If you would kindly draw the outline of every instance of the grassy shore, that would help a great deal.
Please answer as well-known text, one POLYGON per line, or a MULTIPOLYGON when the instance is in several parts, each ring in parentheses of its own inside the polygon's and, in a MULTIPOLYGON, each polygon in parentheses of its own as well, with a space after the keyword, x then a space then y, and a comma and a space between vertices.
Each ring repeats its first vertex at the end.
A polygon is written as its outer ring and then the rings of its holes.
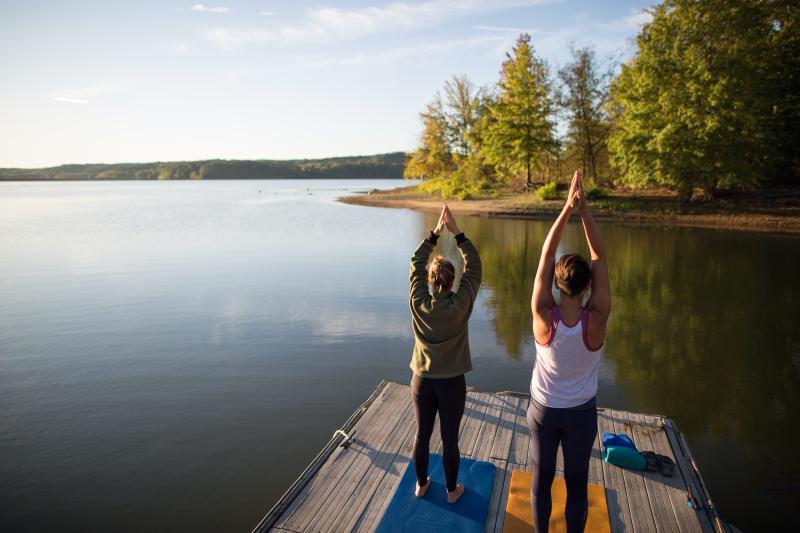
MULTIPOLYGON (((653 190, 646 192, 613 191, 591 202, 595 219, 622 223, 672 227, 681 226, 779 233, 800 234, 800 191, 774 191, 759 193, 740 193, 722 197, 709 201, 698 201, 681 204, 675 195, 666 191, 653 190)), ((532 192, 493 194, 467 200, 447 200, 454 213, 498 217, 552 220, 563 206, 564 199, 545 201, 532 192)), ((368 206, 404 208, 434 212, 440 210, 443 201, 440 196, 422 192, 414 186, 384 191, 372 191, 366 194, 339 198, 344 203, 368 206)))

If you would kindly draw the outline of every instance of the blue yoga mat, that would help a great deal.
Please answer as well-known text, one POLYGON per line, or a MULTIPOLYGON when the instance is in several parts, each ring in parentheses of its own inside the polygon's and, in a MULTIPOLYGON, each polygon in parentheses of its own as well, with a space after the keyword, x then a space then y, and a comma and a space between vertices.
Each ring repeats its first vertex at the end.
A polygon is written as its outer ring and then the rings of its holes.
POLYGON ((490 463, 461 457, 458 481, 465 486, 465 491, 456 504, 448 504, 446 500, 446 492, 441 455, 431 453, 429 461, 429 475, 431 483, 424 498, 416 498, 414 494, 416 481, 416 477, 413 465, 410 460, 404 475, 376 531, 384 533, 408 531, 412 532, 431 531, 456 531, 466 533, 483 533, 495 475, 495 466, 490 463))

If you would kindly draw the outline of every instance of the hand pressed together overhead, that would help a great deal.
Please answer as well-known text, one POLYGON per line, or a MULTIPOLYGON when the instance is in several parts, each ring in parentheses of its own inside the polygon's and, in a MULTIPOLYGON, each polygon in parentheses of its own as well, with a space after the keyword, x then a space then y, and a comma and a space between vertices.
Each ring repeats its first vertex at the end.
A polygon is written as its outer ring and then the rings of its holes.
POLYGON ((444 230, 446 228, 455 235, 461 234, 461 232, 456 223, 455 218, 447 205, 443 204, 442 210, 434 232, 436 235, 440 235, 444 230))

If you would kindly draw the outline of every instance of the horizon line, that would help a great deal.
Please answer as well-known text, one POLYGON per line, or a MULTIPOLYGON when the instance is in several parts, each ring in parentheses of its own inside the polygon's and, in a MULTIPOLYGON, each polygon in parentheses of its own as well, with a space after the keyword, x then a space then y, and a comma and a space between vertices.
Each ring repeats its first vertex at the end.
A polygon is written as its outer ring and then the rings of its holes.
POLYGON ((192 163, 216 161, 273 161, 278 162, 301 161, 307 161, 331 159, 363 157, 369 157, 393 154, 408 154, 409 150, 393 150, 395 151, 380 152, 365 154, 338 155, 314 157, 268 158, 218 158, 196 159, 168 160, 129 161, 103 162, 63 163, 47 166, 30 167, 14 166, 0 166, 0 170, 43 170, 69 166, 100 165, 137 165, 158 164, 181 163, 192 163))

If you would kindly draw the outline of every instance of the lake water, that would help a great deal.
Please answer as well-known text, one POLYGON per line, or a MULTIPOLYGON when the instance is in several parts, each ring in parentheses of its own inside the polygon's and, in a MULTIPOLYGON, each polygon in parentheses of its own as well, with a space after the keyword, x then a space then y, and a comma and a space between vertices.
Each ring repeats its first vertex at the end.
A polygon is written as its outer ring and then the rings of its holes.
MULTIPOLYGON (((0 183, 0 531, 248 531, 291 484, 333 433, 384 378, 407 382, 412 341, 407 301, 409 256, 436 220, 433 214, 345 205, 334 200, 353 191, 398 186, 397 181, 256 181, 0 183)), ((797 526, 800 434, 800 238, 706 230, 604 226, 612 280, 613 309, 600 376, 599 405, 671 416, 686 435, 722 516, 745 530, 783 530, 797 526)), ((549 222, 462 217, 458 223, 481 251, 485 278, 470 326, 474 371, 467 375, 468 384, 482 390, 527 390, 534 354, 529 303, 533 275, 549 222)), ((572 224, 564 240, 564 250, 585 250, 578 224, 572 224)), ((451 236, 441 239, 440 249, 455 259, 457 251, 451 236)))

